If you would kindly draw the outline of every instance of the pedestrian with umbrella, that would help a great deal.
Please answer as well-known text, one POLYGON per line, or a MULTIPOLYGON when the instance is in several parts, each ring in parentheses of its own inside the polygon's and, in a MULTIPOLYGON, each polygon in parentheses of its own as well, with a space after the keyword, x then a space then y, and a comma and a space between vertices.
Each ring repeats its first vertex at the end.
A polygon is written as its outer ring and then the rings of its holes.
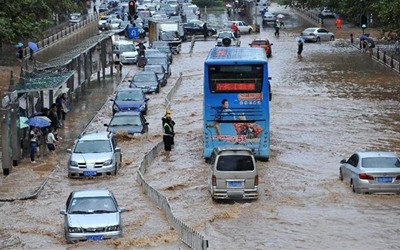
POLYGON ((30 55, 29 59, 32 60, 34 59, 34 53, 38 51, 38 47, 36 43, 32 42, 28 42, 28 46, 30 49, 30 55))

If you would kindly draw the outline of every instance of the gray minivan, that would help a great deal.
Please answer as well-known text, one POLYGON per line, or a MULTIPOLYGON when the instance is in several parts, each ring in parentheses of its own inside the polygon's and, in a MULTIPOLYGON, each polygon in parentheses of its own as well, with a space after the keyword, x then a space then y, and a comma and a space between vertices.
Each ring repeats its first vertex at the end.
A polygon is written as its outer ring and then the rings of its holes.
POLYGON ((209 186, 209 190, 213 199, 258 199, 258 174, 255 157, 251 149, 243 146, 235 145, 224 145, 226 146, 215 147, 211 155, 210 162, 209 186))

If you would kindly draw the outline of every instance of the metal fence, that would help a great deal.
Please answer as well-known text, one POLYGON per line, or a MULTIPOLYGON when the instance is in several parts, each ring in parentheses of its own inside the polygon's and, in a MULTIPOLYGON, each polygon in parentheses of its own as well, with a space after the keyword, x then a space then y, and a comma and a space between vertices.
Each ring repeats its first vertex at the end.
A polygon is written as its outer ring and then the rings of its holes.
POLYGON ((309 19, 313 22, 314 22, 318 25, 324 26, 323 25, 323 21, 314 11, 301 8, 293 7, 291 8, 293 9, 300 13, 305 17, 309 19))
MULTIPOLYGON (((151 200, 157 204, 158 208, 162 209, 166 214, 168 220, 170 224, 174 227, 178 234, 180 239, 186 244, 190 247, 194 249, 204 250, 208 248, 208 240, 206 240, 204 236, 189 226, 181 220, 174 216, 171 206, 167 198, 157 190, 148 184, 144 178, 147 169, 151 164, 154 160, 157 154, 162 150, 163 146, 163 142, 159 142, 151 151, 146 154, 144 158, 141 162, 139 168, 137 172, 137 180, 143 188, 146 195, 150 197, 151 200)), ((182 73, 180 73, 180 76, 174 86, 167 95, 165 99, 165 104, 167 109, 170 109, 171 105, 171 100, 177 89, 181 85, 182 79, 182 73)))
POLYGON ((394 56, 392 55, 388 55, 386 51, 382 51, 379 47, 372 49, 372 58, 386 66, 399 73, 400 73, 400 64, 398 60, 394 59, 394 56))

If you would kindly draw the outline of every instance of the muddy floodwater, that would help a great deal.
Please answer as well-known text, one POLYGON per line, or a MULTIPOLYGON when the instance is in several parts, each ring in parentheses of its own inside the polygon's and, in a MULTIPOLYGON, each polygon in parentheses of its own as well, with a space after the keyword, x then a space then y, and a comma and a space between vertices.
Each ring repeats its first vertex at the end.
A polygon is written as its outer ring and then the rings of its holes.
MULTIPOLYGON (((187 249, 185 245, 180 242, 176 233, 169 225, 164 215, 142 192, 136 181, 136 169, 145 153, 161 140, 161 118, 165 110, 163 99, 182 71, 183 81, 172 102, 172 117, 175 121, 176 138, 169 162, 161 153, 150 167, 145 177, 150 183, 169 198, 174 212, 178 217, 206 236, 212 249, 399 249, 400 195, 359 195, 352 192, 349 186, 339 180, 339 161, 357 151, 382 150, 400 152, 400 119, 398 115, 400 95, 398 74, 384 67, 342 40, 304 45, 303 59, 296 58, 297 45, 295 38, 304 28, 314 26, 287 9, 275 8, 287 16, 286 29, 282 29, 279 39, 274 37, 272 26, 263 27, 261 34, 241 35, 242 46, 246 46, 255 38, 268 38, 273 44, 269 67, 273 96, 270 105, 271 157, 269 162, 258 162, 260 185, 260 198, 251 202, 213 202, 207 188, 208 166, 202 157, 202 131, 203 65, 209 51, 215 44, 214 38, 196 40, 193 54, 189 54, 189 43, 184 43, 182 53, 174 56, 172 67, 173 74, 159 94, 150 96, 149 109, 146 118, 150 124, 148 135, 130 139, 119 137, 123 155, 123 167, 117 176, 102 179, 74 180, 68 179, 66 166, 68 155, 59 151, 59 164, 39 198, 35 200, 0 203, 0 247, 12 249, 60 249, 71 248, 86 249, 90 248, 103 249, 187 249), (113 191, 120 205, 127 208, 127 212, 122 215, 125 231, 121 239, 98 242, 81 242, 71 246, 64 240, 63 217, 59 214, 71 190, 105 188, 113 191)), ((111 117, 111 103, 107 103, 89 127, 89 131, 104 130, 103 123, 107 123, 111 117)), ((130 77, 139 69, 135 66, 126 66, 124 70, 130 77)), ((112 96, 111 92, 95 101, 105 101, 112 96)), ((226 18, 223 14, 215 13, 214 18, 226 18)), ((72 134, 66 143, 73 146, 72 134)), ((127 87, 129 83, 125 80, 120 87, 127 87)))

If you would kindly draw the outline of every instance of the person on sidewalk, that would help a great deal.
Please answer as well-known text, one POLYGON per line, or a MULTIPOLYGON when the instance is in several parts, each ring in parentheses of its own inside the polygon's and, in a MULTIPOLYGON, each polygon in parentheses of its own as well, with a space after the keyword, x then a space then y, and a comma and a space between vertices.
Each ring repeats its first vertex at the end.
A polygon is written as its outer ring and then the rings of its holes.
POLYGON ((55 128, 60 127, 62 127, 61 123, 58 117, 58 106, 57 104, 53 104, 49 113, 48 117, 51 121, 51 127, 55 128))
POLYGON ((93 11, 94 15, 95 15, 99 14, 97 12, 96 5, 93 6, 93 11))
POLYGON ((297 52, 298 58, 302 58, 302 54, 301 56, 303 49, 303 43, 300 39, 298 42, 298 51, 297 52))
POLYGON ((63 93, 61 96, 60 101, 61 99, 61 104, 62 108, 61 113, 61 118, 63 122, 66 120, 66 114, 70 111, 68 106, 67 104, 67 100, 68 98, 66 93, 63 93))
POLYGON ((30 153, 31 163, 34 164, 36 163, 35 158, 35 156, 37 152, 39 136, 40 136, 40 133, 37 127, 33 127, 33 128, 30 132, 30 145, 31 151, 30 153))
POLYGON ((52 156, 56 156, 55 151, 56 142, 58 142, 56 138, 55 137, 54 133, 55 129, 52 127, 51 127, 46 139, 47 146, 52 156))

